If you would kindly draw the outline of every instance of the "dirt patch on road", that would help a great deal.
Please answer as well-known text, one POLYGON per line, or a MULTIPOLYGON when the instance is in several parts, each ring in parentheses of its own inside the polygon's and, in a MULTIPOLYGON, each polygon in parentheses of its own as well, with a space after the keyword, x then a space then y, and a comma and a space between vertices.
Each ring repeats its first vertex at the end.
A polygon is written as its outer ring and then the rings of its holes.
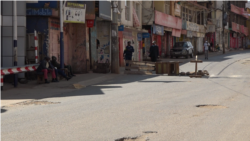
POLYGON ((16 105, 45 105, 54 104, 58 104, 61 102, 55 102, 43 101, 39 101, 34 100, 30 101, 27 101, 19 103, 13 104, 16 105))
POLYGON ((196 107, 201 108, 215 109, 221 109, 228 108, 226 106, 216 105, 212 105, 209 104, 205 105, 196 105, 196 107))
POLYGON ((250 60, 243 60, 241 64, 248 65, 250 64, 250 60))

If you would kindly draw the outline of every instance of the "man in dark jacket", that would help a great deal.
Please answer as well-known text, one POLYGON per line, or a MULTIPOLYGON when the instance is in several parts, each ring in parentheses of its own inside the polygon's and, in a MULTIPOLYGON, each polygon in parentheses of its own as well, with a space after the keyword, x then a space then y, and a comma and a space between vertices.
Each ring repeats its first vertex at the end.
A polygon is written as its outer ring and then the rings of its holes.
MULTIPOLYGON (((125 58, 125 60, 132 60, 132 55, 134 51, 134 49, 132 45, 131 47, 131 43, 129 40, 127 47, 126 45, 126 49, 124 51, 123 55, 125 58)), ((128 63, 126 63, 126 66, 128 66, 128 63)))
POLYGON ((152 62, 156 62, 156 61, 159 56, 159 50, 158 45, 157 47, 155 40, 154 42, 153 40, 152 45, 150 48, 150 56, 148 56, 152 58, 151 59, 152 62))
POLYGON ((42 60, 36 71, 39 72, 43 72, 44 74, 45 83, 49 83, 47 74, 49 73, 47 72, 51 72, 52 74, 52 82, 58 82, 57 78, 56 78, 54 66, 50 63, 50 59, 49 57, 45 57, 44 60, 42 60))
MULTIPOLYGON (((52 61, 51 62, 54 67, 56 67, 56 70, 58 73, 59 74, 62 76, 68 81, 71 77, 67 77, 63 70, 61 68, 59 62, 58 64, 56 60, 58 59, 54 56, 52 56, 52 61)), ((57 76, 57 73, 56 74, 57 76)))

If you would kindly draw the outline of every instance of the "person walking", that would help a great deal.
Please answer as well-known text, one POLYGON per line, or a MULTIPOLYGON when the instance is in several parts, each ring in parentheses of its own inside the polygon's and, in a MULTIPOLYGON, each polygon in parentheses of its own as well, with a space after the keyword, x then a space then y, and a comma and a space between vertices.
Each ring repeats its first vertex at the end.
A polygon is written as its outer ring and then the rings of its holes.
POLYGON ((152 45, 150 48, 150 53, 149 57, 151 57, 151 61, 154 62, 156 62, 157 58, 159 58, 159 47, 157 46, 155 40, 154 42, 153 40, 152 45))
MULTIPOLYGON (((131 43, 132 42, 128 41, 128 45, 127 45, 125 50, 124 51, 123 56, 125 60, 125 61, 130 60, 132 60, 132 55, 134 51, 134 49, 132 45, 131 47, 131 43)), ((126 63, 126 66, 128 66, 128 63, 126 63)))
POLYGON ((207 40, 204 44, 205 52, 205 60, 208 60, 208 56, 209 46, 209 44, 207 40))

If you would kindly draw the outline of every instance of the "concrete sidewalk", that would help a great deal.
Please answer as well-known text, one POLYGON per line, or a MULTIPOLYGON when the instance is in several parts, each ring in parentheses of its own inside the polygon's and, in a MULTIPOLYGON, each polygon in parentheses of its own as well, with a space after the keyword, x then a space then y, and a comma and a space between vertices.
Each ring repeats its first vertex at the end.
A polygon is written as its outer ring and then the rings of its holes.
POLYGON ((17 88, 14 88, 13 85, 6 83, 5 82, 4 87, 1 93, 1 106, 9 106, 9 105, 21 102, 26 101, 37 99, 41 99, 55 96, 62 93, 69 92, 76 90, 79 88, 83 88, 91 85, 100 83, 120 76, 122 75, 116 74, 104 74, 89 73, 85 74, 78 74, 74 77, 68 81, 64 79, 59 82, 47 84, 37 84, 37 80, 30 81, 26 84, 19 84, 17 88))

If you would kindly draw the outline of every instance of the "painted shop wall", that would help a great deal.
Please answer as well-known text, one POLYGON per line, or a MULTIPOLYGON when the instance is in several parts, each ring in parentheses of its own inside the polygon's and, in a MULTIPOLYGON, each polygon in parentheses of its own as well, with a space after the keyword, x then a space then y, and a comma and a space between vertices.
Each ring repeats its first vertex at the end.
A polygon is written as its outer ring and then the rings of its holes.
POLYGON ((86 25, 84 24, 75 24, 71 23, 73 24, 69 24, 69 28, 68 33, 69 39, 68 43, 69 49, 70 50, 72 51, 72 55, 69 56, 69 65, 70 63, 75 74, 76 73, 85 73, 87 72, 86 53, 86 25))
POLYGON ((100 46, 98 46, 97 51, 98 63, 110 63, 110 22, 106 22, 102 21, 103 22, 96 22, 97 28, 98 29, 97 32, 97 40, 99 40, 100 46))
POLYGON ((98 40, 97 42, 97 27, 95 23, 95 26, 91 28, 91 42, 90 40, 91 46, 91 62, 93 67, 95 61, 96 63, 98 59, 97 54, 97 47, 98 49, 97 45, 101 46, 100 45, 98 40))

